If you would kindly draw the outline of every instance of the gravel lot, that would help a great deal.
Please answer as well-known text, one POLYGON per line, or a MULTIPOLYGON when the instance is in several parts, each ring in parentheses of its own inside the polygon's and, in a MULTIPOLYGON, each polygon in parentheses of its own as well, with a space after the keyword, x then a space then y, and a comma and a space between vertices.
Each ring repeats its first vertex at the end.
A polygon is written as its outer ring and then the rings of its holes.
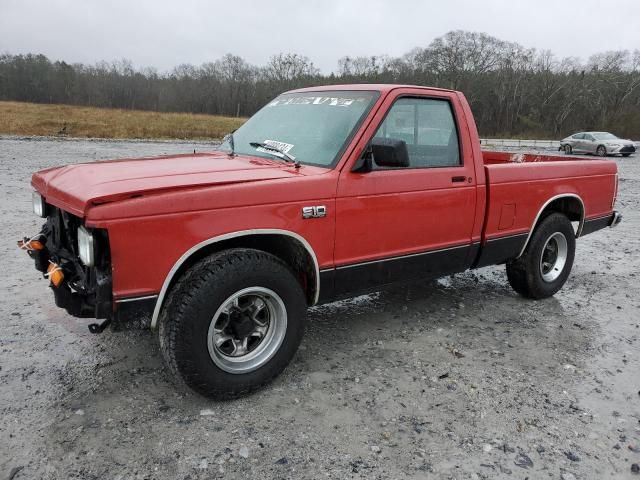
POLYGON ((54 307, 52 295, 27 256, 14 246, 17 238, 37 232, 40 223, 31 212, 29 174, 41 168, 86 160, 204 150, 207 144, 0 139, 1 238, 0 257, 4 278, 0 298, 0 479, 103 479, 320 478, 441 479, 530 478, 576 479, 638 478, 631 465, 640 463, 640 237, 640 155, 620 160, 620 194, 617 206, 625 215, 622 225, 579 239, 573 274, 562 291, 553 298, 537 302, 521 299, 508 287, 503 267, 489 268, 315 308, 310 311, 307 335, 293 363, 271 386, 252 396, 231 402, 212 402, 174 385, 163 366, 155 337, 147 330, 89 334, 86 321, 72 318, 54 307))

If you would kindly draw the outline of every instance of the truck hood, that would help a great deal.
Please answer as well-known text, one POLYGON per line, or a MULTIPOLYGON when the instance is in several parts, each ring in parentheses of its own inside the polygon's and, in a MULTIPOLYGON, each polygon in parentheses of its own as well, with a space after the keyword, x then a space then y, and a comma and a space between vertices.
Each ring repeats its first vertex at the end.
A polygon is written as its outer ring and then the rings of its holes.
POLYGON ((315 174, 326 173, 326 169, 318 167, 304 166, 298 169, 292 165, 280 161, 239 155, 231 157, 224 153, 208 153, 103 161, 52 168, 35 173, 32 178, 32 186, 51 204, 83 218, 90 206, 141 196, 151 192, 206 186, 262 181, 315 174))

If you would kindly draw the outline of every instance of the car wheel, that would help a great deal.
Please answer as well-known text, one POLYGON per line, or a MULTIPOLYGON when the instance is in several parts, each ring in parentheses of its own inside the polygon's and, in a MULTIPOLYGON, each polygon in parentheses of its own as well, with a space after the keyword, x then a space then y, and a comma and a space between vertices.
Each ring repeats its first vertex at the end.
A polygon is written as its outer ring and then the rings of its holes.
POLYGON ((284 370, 294 355, 302 339, 305 324, 306 302, 302 287, 288 266, 278 258, 268 253, 250 249, 233 249, 215 254, 196 263, 176 284, 169 295, 159 320, 159 333, 160 347, 165 361, 172 373, 191 388, 207 397, 218 399, 233 398, 252 392, 269 382, 284 370))
POLYGON ((552 213, 542 220, 536 228, 523 255, 516 259, 507 262, 506 268, 508 281, 514 290, 525 297, 536 299, 542 299, 552 296, 561 289, 570 274, 575 254, 575 234, 571 223, 567 217, 560 213, 552 213))
POLYGON ((572 149, 571 145, 567 144, 565 145, 564 146, 564 153, 567 154, 572 154, 572 149))
POLYGON ((597 155, 602 157, 606 157, 607 155, 606 147, 602 145, 601 145, 597 147, 596 153, 597 155))

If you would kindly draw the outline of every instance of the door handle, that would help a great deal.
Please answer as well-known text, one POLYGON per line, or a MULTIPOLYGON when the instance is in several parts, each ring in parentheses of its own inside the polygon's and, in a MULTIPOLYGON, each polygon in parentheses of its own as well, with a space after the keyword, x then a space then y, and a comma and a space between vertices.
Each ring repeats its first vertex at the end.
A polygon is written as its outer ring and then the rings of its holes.
POLYGON ((459 182, 465 182, 467 181, 467 177, 465 176, 453 176, 452 178, 452 182, 456 183, 459 182))

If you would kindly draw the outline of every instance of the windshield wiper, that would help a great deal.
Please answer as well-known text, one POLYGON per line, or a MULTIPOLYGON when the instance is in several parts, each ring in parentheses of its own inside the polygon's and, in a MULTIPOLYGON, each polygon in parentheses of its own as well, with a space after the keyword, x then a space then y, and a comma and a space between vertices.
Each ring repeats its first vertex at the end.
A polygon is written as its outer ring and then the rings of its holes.
POLYGON ((294 164, 296 168, 300 168, 300 163, 295 157, 284 151, 280 149, 275 146, 262 142, 250 142, 249 145, 255 148, 263 148, 266 152, 271 154, 275 157, 286 160, 294 164))

